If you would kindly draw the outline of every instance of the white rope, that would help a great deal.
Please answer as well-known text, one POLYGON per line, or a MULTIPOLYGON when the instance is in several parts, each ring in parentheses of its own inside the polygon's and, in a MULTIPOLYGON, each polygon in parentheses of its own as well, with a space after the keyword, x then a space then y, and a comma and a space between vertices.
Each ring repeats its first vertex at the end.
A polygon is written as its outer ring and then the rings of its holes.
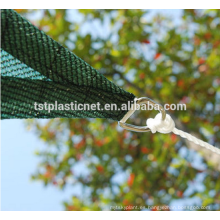
POLYGON ((177 135, 179 135, 184 138, 188 139, 188 140, 193 142, 214 152, 220 154, 220 149, 217 148, 195 137, 187 133, 176 128, 175 129, 175 124, 170 115, 166 114, 166 119, 164 120, 162 120, 162 114, 160 113, 158 114, 157 114, 155 118, 151 118, 147 120, 147 125, 152 132, 153 133, 158 132, 166 134, 172 132, 177 135))

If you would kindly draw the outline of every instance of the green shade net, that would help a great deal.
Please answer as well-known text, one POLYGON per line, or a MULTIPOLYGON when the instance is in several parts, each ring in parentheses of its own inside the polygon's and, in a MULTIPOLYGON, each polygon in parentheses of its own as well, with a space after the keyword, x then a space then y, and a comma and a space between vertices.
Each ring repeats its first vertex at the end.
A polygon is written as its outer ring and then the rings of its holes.
POLYGON ((104 109, 104 105, 114 103, 119 107, 123 104, 127 105, 128 101, 133 101, 134 95, 123 90, 110 81, 84 61, 52 39, 18 14, 12 10, 1 10, 1 38, 2 42, 1 47, 1 119, 18 118, 107 118, 115 120, 119 120, 126 114, 127 110, 113 110, 109 111, 105 110, 87 111, 71 111, 54 110, 49 113, 47 110, 35 110, 34 103, 55 103, 64 104, 74 102, 92 104, 100 103, 100 109, 104 109))

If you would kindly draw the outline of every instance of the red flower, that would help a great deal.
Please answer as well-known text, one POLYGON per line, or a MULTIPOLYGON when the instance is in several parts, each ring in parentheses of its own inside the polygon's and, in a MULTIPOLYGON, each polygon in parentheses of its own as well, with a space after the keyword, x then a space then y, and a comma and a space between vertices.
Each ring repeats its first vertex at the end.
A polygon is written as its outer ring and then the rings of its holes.
POLYGON ((179 87, 183 87, 185 83, 184 84, 184 80, 178 80, 177 84, 179 87))
POLYGON ((145 74, 143 73, 140 74, 140 79, 144 79, 145 78, 145 74))
POLYGON ((177 196, 179 197, 183 197, 183 191, 177 191, 177 196))
POLYGON ((149 149, 146 147, 142 147, 141 150, 141 152, 145 154, 149 153, 149 149))
POLYGON ((83 138, 80 142, 75 145, 76 149, 78 149, 82 148, 85 144, 85 140, 83 138))
POLYGON ((95 144, 99 147, 103 146, 104 142, 103 140, 97 140, 96 139, 95 144))
POLYGON ((177 139, 177 136, 175 134, 171 134, 171 139, 174 143, 177 139))
POLYGON ((201 40, 197 37, 195 37, 194 40, 194 44, 197 46, 199 46, 201 42, 201 40))
POLYGON ((204 38, 208 40, 208 39, 212 38, 210 37, 212 36, 210 32, 207 32, 204 36, 204 38))
POLYGON ((100 165, 99 164, 96 168, 99 173, 102 173, 104 171, 104 167, 100 165))
POLYGON ((159 58, 161 55, 161 53, 156 53, 156 55, 154 57, 155 60, 159 58))
POLYGON ((220 40, 218 40, 213 43, 213 47, 216 48, 220 45, 220 40))
POLYGON ((151 42, 149 40, 145 39, 146 40, 142 40, 141 43, 149 44, 151 42))
POLYGON ((200 65, 205 63, 205 59, 203 58, 199 58, 198 62, 199 64, 200 65))
POLYGON ((128 179, 128 185, 131 186, 132 186, 134 181, 135 175, 136 174, 131 173, 128 179))
POLYGON ((155 206, 151 209, 152 211, 158 211, 158 209, 159 207, 158 206, 155 206), (158 208, 157 207, 158 207, 158 208))
POLYGON ((73 205, 69 205, 66 207, 67 211, 71 211, 75 210, 75 207, 73 205))
POLYGON ((125 199, 123 201, 123 205, 128 205, 129 204, 129 200, 125 199))

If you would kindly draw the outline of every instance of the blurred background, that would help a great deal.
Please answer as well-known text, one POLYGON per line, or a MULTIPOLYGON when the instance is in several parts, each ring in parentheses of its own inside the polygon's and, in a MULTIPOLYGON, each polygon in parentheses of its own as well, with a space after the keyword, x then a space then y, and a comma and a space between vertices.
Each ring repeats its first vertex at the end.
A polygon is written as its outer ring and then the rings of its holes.
MULTIPOLYGON (((220 210, 220 157, 214 153, 201 148, 173 134, 134 133, 119 128, 116 122, 108 120, 94 119, 58 119, 42 120, 2 120, 1 125, 1 210, 111 210, 109 206, 146 206, 141 210, 157 210, 147 206, 156 206, 169 205, 171 210, 190 210, 190 206, 196 206, 192 209, 207 210, 200 207, 205 206, 209 210, 220 210)), ((188 111, 171 111, 167 112, 174 118, 177 127, 198 137, 220 148, 220 10, 21 10, 15 10, 40 29, 98 70, 117 85, 139 97, 148 97, 162 104, 169 103, 185 103, 188 111)), ((142 112, 130 122, 143 125, 148 117, 155 116, 155 112, 142 112)))

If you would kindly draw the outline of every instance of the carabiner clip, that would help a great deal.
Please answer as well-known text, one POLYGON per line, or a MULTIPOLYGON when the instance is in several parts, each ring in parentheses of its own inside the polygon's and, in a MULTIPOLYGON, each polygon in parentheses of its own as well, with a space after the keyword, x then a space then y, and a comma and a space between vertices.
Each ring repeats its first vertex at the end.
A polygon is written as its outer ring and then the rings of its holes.
POLYGON ((130 124, 125 123, 133 114, 136 110, 137 103, 139 105, 146 104, 150 104, 154 106, 159 106, 159 110, 162 115, 162 120, 165 120, 166 118, 166 112, 164 108, 159 104, 152 100, 146 97, 142 97, 140 98, 135 98, 134 100, 134 104, 132 104, 131 108, 126 114, 118 123, 121 127, 127 130, 138 132, 147 132, 151 130, 146 126, 138 126, 130 124))

